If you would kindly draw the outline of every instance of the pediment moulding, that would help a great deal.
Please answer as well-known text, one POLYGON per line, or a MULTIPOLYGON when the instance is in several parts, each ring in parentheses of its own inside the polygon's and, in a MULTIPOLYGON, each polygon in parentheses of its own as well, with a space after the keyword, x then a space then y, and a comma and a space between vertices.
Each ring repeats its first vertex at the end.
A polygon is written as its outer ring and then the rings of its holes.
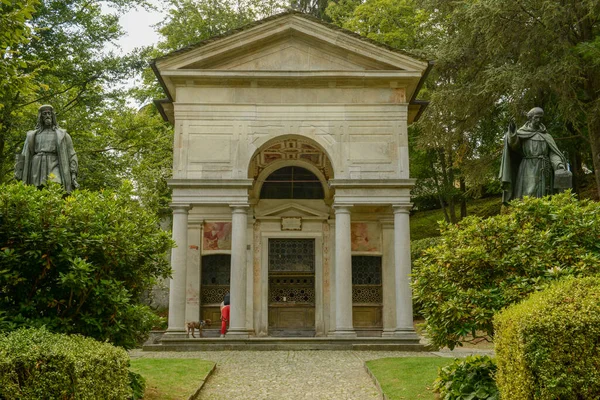
POLYGON ((339 59, 353 64, 362 69, 403 70, 424 71, 428 65, 427 61, 418 59, 414 56, 393 48, 385 46, 301 13, 287 12, 263 20, 216 38, 204 41, 157 58, 154 62, 159 70, 186 69, 229 69, 235 66, 231 61, 258 52, 266 52, 283 42, 296 42, 300 48, 302 44, 317 45, 323 48, 322 54, 339 55, 339 59))
MULTIPOLYGON (((422 103, 415 103, 415 97, 431 67, 432 63, 373 41, 301 13, 287 12, 255 23, 223 35, 171 53, 154 60, 151 65, 168 98, 168 102, 177 102, 177 87, 204 86, 222 87, 243 86, 253 87, 312 86, 385 87, 402 89, 405 97, 413 106, 418 118, 418 111, 424 108, 422 103)), ((168 119, 173 119, 167 101, 157 101, 156 105, 168 119)))
POLYGON ((279 202, 267 202, 263 201, 254 208, 254 215, 257 220, 277 220, 283 217, 300 217, 305 220, 327 220, 330 216, 330 214, 327 207, 322 204, 315 203, 311 207, 307 204, 302 204, 295 202, 287 202, 283 204, 276 204, 279 202))

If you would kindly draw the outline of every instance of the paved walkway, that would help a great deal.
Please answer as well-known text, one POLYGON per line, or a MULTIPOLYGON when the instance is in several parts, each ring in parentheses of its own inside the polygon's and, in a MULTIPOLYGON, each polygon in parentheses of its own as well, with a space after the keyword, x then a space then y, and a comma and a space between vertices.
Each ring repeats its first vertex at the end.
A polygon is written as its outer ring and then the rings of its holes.
POLYGON ((221 351, 199 352, 143 352, 136 350, 130 353, 132 358, 144 357, 151 358, 201 358, 217 362, 216 369, 200 392, 200 399, 250 399, 254 400, 319 399, 375 400, 381 398, 373 382, 364 368, 364 362, 368 360, 388 357, 441 356, 454 356, 450 354, 443 354, 388 351, 327 351, 323 350, 307 351, 221 351))

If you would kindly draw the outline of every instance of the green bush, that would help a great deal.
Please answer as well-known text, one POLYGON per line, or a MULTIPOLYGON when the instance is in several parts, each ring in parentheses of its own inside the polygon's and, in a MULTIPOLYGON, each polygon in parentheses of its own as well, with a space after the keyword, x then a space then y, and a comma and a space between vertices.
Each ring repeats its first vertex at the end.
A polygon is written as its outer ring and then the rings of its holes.
MULTIPOLYGON (((425 252, 428 249, 438 244, 441 238, 439 237, 432 237, 416 240, 411 241, 411 250, 412 272, 414 274, 416 269, 415 265, 415 261, 419 259, 425 252)), ((413 318, 422 318, 422 305, 415 299, 413 299, 413 318)))
POLYGON ((60 186, 53 184, 42 190, 19 183, 0 186, 0 310, 4 310, 0 322, 0 328, 13 329, 20 326, 46 326, 51 332, 78 333, 128 348, 132 348, 142 341, 151 327, 157 323, 157 317, 142 301, 142 296, 156 281, 157 277, 168 277, 170 270, 165 254, 173 246, 168 233, 160 229, 157 218, 145 210, 133 197, 131 187, 124 187, 117 192, 107 191, 99 192, 75 191, 66 198, 60 186))
POLYGON ((531 296, 522 302, 506 309, 497 315, 494 322, 496 327, 495 348, 498 366, 497 383, 502 397, 516 400, 543 399, 600 399, 600 277, 588 277, 586 278, 566 278, 531 296))
POLYGON ((129 370, 129 376, 130 386, 132 390, 132 399, 134 400, 143 399, 146 386, 146 380, 143 376, 138 373, 129 370))
POLYGON ((451 348, 472 337, 494 336, 493 317, 496 312, 527 297, 531 293, 541 289, 548 283, 564 276, 585 276, 600 273, 600 202, 579 201, 570 193, 564 193, 551 198, 530 198, 512 203, 506 213, 488 218, 468 217, 456 225, 445 225, 438 245, 425 251, 415 263, 413 274, 413 294, 426 321, 427 334, 435 347, 447 346, 451 348))
POLYGON ((438 377, 434 382, 434 391, 440 394, 441 400, 467 400, 482 399, 497 400, 499 397, 498 389, 494 380, 494 376, 497 368, 493 359, 488 356, 482 356, 474 355, 466 357, 466 359, 455 359, 453 363, 438 369, 438 377))
POLYGON ((53 334, 43 329, 20 329, 8 334, 0 335, 0 398, 8 400, 15 399, 25 400, 50 399, 116 399, 120 400, 130 398, 131 394, 129 371, 129 357, 125 350, 78 335, 53 334))
POLYGON ((413 240, 411 242, 411 259, 413 263, 418 259, 424 254, 426 250, 439 244, 441 237, 431 237, 423 239, 413 240))

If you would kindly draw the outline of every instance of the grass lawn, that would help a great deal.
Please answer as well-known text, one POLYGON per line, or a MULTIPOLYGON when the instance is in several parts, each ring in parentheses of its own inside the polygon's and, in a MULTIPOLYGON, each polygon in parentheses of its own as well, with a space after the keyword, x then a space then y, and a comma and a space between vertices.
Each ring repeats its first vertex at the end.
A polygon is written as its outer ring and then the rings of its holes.
MULTIPOLYGON (((438 210, 416 211, 410 218, 411 240, 417 240, 434 236, 439 236, 438 221, 444 220, 443 210, 437 209, 438 210)), ((467 206, 467 216, 474 215, 484 217, 488 217, 500 213, 501 205, 501 197, 491 197, 468 201, 467 206)), ((460 207, 457 207, 457 214, 460 215, 460 207)))
POLYGON ((131 370, 140 374, 146 379, 146 388, 144 396, 144 400, 165 399, 165 400, 188 399, 197 389, 206 378, 209 372, 214 366, 215 362, 198 359, 159 359, 143 358, 131 360, 131 370))
POLYGON ((454 360, 451 358, 427 357, 407 357, 405 358, 389 358, 367 361, 366 363, 369 369, 378 381, 384 393, 390 400, 397 399, 404 399, 408 400, 417 399, 435 399, 432 389, 434 380, 436 379, 438 367, 444 366, 449 364, 454 360))

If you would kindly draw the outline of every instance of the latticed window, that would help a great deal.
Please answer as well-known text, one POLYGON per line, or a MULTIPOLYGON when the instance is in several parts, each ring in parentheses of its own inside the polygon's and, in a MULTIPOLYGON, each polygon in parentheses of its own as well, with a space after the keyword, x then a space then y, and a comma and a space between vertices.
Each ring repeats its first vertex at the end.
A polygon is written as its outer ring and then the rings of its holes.
POLYGON ((353 303, 382 303, 382 258, 379 256, 352 256, 352 291, 353 303))
POLYGON ((267 177, 261 189, 260 198, 265 199, 324 199, 324 193, 323 186, 315 174, 303 168, 294 166, 280 168, 267 177))
POLYGON ((201 291, 201 300, 202 304, 222 303, 225 295, 230 289, 230 274, 231 256, 227 254, 220 254, 218 255, 208 255, 202 256, 201 291))
POLYGON ((315 243, 314 239, 269 239, 269 271, 286 272, 315 272, 315 243))

